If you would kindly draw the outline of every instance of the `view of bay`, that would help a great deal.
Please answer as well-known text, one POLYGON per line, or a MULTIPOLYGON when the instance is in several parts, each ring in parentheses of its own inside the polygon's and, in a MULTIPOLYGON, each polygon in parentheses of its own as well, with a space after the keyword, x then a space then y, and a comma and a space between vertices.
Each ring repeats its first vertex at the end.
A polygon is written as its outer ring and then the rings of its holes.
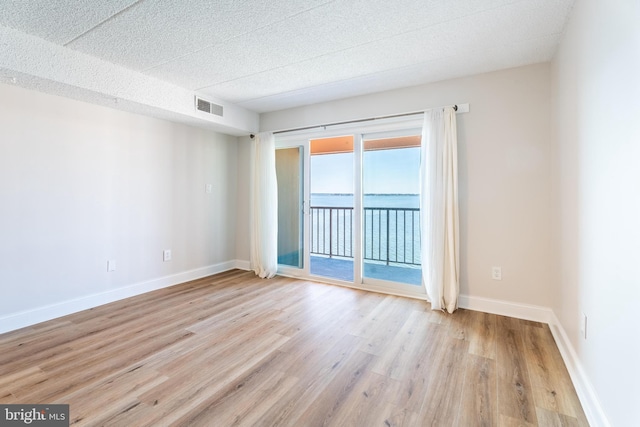
MULTIPOLYGON (((416 266, 421 264, 420 244, 419 194, 364 194, 363 234, 364 261, 390 263, 397 265, 416 266)), ((354 198, 353 194, 312 193, 311 198, 311 254, 349 258, 353 256, 353 208, 354 198)))
MULTIPOLYGON (((364 194, 364 207, 394 208, 419 208, 419 194, 364 194)), ((337 194, 325 193, 311 193, 311 206, 330 207, 354 207, 354 198, 353 194, 347 194, 341 193, 337 194)))

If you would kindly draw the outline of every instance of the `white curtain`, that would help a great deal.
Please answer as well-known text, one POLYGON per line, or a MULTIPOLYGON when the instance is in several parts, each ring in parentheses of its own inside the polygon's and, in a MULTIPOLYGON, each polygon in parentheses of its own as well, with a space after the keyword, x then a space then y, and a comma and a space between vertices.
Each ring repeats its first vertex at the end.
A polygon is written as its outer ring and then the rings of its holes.
POLYGON ((277 273, 277 205, 278 201, 275 156, 275 145, 273 133, 263 132, 255 136, 253 146, 253 154, 254 164, 253 171, 252 202, 251 255, 250 259, 251 267, 260 278, 272 278, 277 273))
POLYGON ((420 198, 421 220, 422 275, 428 297, 433 310, 445 310, 451 313, 458 308, 459 280, 459 229, 457 175, 457 139, 455 110, 451 107, 425 111, 424 124, 422 134, 420 198))

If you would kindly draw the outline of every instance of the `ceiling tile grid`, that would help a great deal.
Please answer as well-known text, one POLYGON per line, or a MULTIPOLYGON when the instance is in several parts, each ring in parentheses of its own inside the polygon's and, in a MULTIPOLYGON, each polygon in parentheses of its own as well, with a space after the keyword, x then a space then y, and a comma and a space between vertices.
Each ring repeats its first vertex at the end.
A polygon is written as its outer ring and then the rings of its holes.
POLYGON ((79 1, 75 0, 0 0, 0 24, 26 33, 31 34, 52 42, 63 45, 131 6, 135 4, 138 0, 113 0, 97 2, 90 0, 79 1))
POLYGON ((413 0, 390 3, 386 1, 361 0, 328 3, 282 22, 247 33, 235 39, 184 56, 177 61, 170 61, 147 71, 157 77, 171 79, 176 83, 199 89, 236 78, 268 71, 275 68, 342 51, 363 45, 372 45, 377 55, 396 49, 378 49, 375 44, 406 33, 476 13, 480 2, 474 1, 454 2, 458 7, 451 8, 443 7, 444 2, 422 2, 413 0))
POLYGON ((429 82, 551 60, 575 0, 320 0, 113 0, 108 1, 84 0, 0 0, 0 24, 167 82, 261 112, 429 82))
MULTIPOLYGON (((236 104, 254 111, 261 112, 273 111, 273 104, 277 104, 280 109, 289 108, 353 96, 417 85, 496 70, 496 63, 503 69, 526 65, 533 63, 545 62, 549 51, 557 46, 557 38, 543 38, 526 42, 528 52, 525 59, 521 52, 522 44, 501 45, 489 50, 479 51, 438 59, 401 68, 395 68, 384 71, 317 85, 301 84, 299 89, 288 91, 281 90, 271 91, 264 90, 269 84, 268 75, 261 79, 254 77, 243 80, 230 82, 216 86, 215 91, 220 97, 246 96, 245 100, 237 99, 236 104), (517 60, 504 59, 505 52, 517 60), (261 97, 255 96, 261 91, 265 94, 261 97)), ((291 69, 291 78, 298 74, 291 69)))
MULTIPOLYGON (((346 81, 378 73, 386 73, 392 70, 418 65, 424 68, 431 62, 441 59, 448 62, 451 76, 460 68, 468 73, 471 63, 464 59, 477 52, 492 51, 492 55, 485 55, 485 63, 490 59, 497 61, 502 56, 508 57, 517 55, 518 61, 512 66, 523 65, 522 55, 528 52, 531 57, 531 63, 549 60, 557 44, 544 42, 545 52, 542 56, 539 48, 533 49, 528 41, 539 39, 536 32, 531 30, 531 26, 523 25, 523 20, 512 20, 513 12, 502 10, 497 12, 487 12, 389 38, 380 41, 278 68, 242 78, 235 84, 231 81, 221 83, 205 89, 235 102, 245 103, 248 99, 259 98, 316 86, 329 82, 346 81), (473 25, 480 29, 477 36, 471 38, 467 29, 473 25), (380 50, 386 54, 379 55, 380 50)), ((547 25, 551 34, 562 30, 557 20, 549 19, 547 25)), ((527 16, 542 12, 541 8, 525 10, 527 16)), ((406 79, 395 79, 400 85, 406 85, 406 79)), ((381 90, 399 86, 387 83, 381 90)), ((555 41, 556 35, 548 36, 555 41)))
MULTIPOLYGON (((118 16, 72 43, 70 47, 137 70, 145 70, 171 61, 182 62, 191 54, 195 54, 206 48, 232 42, 235 38, 262 28, 271 26, 323 4, 327 0, 297 0, 251 1, 223 0, 144 0, 126 12, 118 16)), ((210 58, 220 61, 219 57, 210 58)))

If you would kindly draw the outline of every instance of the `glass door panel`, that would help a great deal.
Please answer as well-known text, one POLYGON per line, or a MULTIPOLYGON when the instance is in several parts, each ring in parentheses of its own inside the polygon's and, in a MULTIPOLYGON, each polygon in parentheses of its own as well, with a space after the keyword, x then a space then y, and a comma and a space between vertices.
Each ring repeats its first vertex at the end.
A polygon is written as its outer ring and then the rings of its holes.
POLYGON ((304 262, 304 245, 303 232, 304 226, 303 203, 304 192, 303 179, 303 147, 295 147, 291 148, 276 149, 276 169, 278 188, 278 264, 298 268, 303 268, 304 262))
POLYGON ((354 282, 354 194, 353 165, 354 161, 353 136, 314 139, 310 140, 310 179, 311 201, 309 212, 310 232, 310 272, 314 275, 345 281, 354 282))
POLYGON ((406 136, 389 136, 382 138, 367 136, 363 137, 363 155, 362 159, 363 181, 362 239, 363 243, 363 278, 418 286, 422 286, 421 273, 419 190, 420 168, 420 135, 408 135, 406 136))

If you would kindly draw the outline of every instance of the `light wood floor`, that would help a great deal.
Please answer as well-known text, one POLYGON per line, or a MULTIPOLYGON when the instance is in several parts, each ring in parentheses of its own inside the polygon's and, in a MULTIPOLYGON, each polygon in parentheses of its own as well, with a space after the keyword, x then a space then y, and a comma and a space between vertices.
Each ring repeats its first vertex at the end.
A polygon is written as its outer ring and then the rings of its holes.
POLYGON ((285 278, 262 280, 247 272, 234 271, 134 297, 0 336, 0 403, 69 403, 72 425, 147 426, 225 426, 238 425, 285 426, 588 426, 587 421, 548 327, 542 324, 465 310, 449 315, 430 311, 426 302, 285 278))

